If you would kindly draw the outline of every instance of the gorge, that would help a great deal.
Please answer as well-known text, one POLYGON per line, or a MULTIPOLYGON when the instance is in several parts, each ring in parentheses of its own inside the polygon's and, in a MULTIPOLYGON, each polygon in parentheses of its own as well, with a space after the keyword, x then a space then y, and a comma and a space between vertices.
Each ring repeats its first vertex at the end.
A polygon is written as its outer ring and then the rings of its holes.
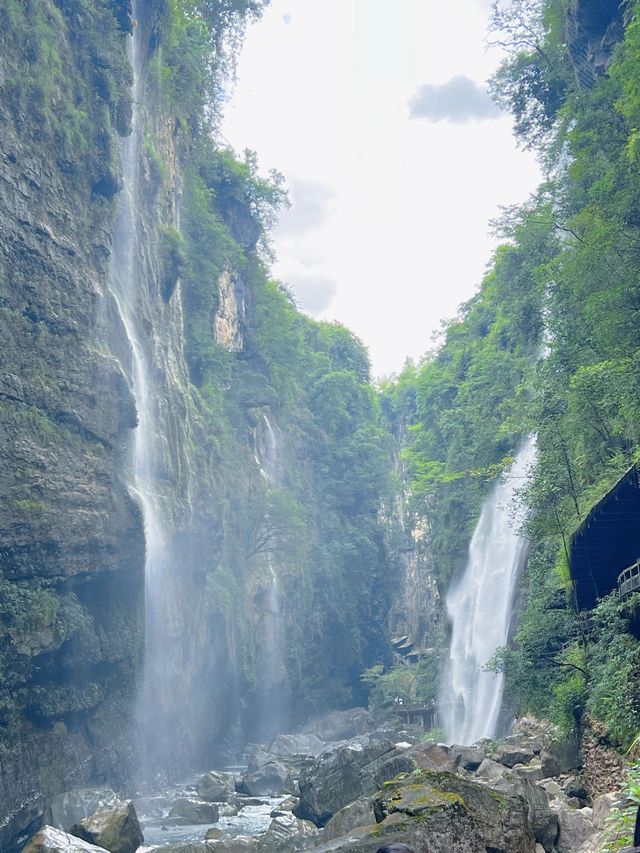
MULTIPOLYGON (((640 657, 635 596, 621 600, 613 586, 587 614, 576 612, 571 560, 572 542, 604 494, 639 462, 637 144, 640 34, 635 5, 554 0, 495 7, 493 23, 504 36, 507 52, 490 85, 499 104, 514 114, 516 136, 546 163, 546 181, 528 202, 503 214, 500 245, 477 292, 444 328, 436 350, 389 379, 373 381, 366 348, 347 328, 300 312, 289 288, 271 277, 268 235, 286 198, 280 175, 263 175, 252 151, 239 158, 219 136, 220 114, 245 29, 267 6, 259 0, 4 0, 0 5, 0 453, 0 851, 18 853, 45 824, 74 832, 102 806, 117 810, 115 792, 133 801, 153 831, 151 849, 347 850, 374 851, 382 841, 405 840, 423 850, 594 852, 606 843, 603 812, 626 797, 635 771, 640 714, 640 657), (429 733, 403 725, 402 709, 440 721, 429 733)), ((55 839, 29 853, 55 853, 55 839)))

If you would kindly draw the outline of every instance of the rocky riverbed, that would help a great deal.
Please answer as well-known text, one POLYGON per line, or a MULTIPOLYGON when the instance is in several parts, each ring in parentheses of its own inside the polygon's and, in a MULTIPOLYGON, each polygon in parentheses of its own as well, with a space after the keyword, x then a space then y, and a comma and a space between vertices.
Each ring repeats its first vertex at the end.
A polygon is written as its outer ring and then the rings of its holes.
POLYGON ((201 772, 182 784, 135 796, 132 802, 121 802, 109 788, 68 792, 54 799, 49 810, 48 823, 25 847, 25 853, 127 853, 160 850, 164 853, 204 853, 250 851, 292 853, 303 850, 374 853, 381 844, 402 841, 422 853, 597 853, 611 836, 608 816, 623 799, 618 791, 591 798, 582 776, 577 745, 558 737, 551 727, 530 719, 521 721, 515 732, 500 743, 452 746, 425 742, 417 732, 401 732, 389 726, 377 727, 364 710, 331 714, 305 732, 282 735, 249 751, 247 767, 201 772))

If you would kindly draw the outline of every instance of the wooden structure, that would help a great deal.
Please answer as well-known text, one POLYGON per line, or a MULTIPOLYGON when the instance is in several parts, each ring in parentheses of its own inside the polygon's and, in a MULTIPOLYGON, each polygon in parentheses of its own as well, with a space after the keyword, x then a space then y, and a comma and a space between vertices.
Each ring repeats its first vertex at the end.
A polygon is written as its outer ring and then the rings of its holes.
POLYGON ((640 587, 640 480, 638 468, 634 464, 591 510, 586 518, 572 536, 570 546, 570 570, 574 586, 577 609, 581 611, 591 611, 600 598, 619 587, 621 596, 625 597, 640 587))
POLYGON ((406 704, 399 702, 393 710, 400 718, 403 725, 421 725, 424 730, 428 732, 434 729, 438 726, 438 713, 436 704, 432 703, 422 706, 406 704))
POLYGON ((640 591, 640 558, 634 564, 623 570, 618 577, 618 588, 620 600, 624 600, 635 592, 640 591))

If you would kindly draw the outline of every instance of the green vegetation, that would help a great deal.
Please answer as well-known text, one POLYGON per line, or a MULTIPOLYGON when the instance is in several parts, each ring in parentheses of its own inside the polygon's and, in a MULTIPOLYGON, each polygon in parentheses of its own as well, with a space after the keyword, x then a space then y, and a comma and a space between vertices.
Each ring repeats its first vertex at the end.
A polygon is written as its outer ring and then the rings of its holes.
MULTIPOLYGON (((537 433, 539 458, 531 483, 521 498, 532 509, 526 529, 533 547, 525 580, 526 600, 520 628, 510 648, 501 650, 493 664, 505 670, 508 690, 517 706, 553 718, 566 729, 582 722, 586 710, 606 725, 611 744, 626 748, 640 728, 640 690, 637 671, 640 642, 629 632, 627 615, 613 599, 605 599, 595 612, 595 630, 584 637, 578 629, 567 562, 570 537, 594 504, 640 454, 639 318, 640 176, 636 160, 640 118, 640 28, 636 3, 627 4, 624 36, 613 52, 607 71, 572 61, 567 12, 585 14, 585 4, 568 4, 560 0, 519 0, 495 8, 491 40, 507 48, 507 55, 493 81, 493 91, 513 113, 520 143, 538 150, 550 176, 530 203, 505 215, 501 227, 505 239, 478 293, 444 331, 440 348, 417 367, 409 367, 383 391, 383 405, 395 433, 405 440, 413 513, 429 522, 434 562, 443 585, 461 568, 472 528, 491 478, 507 463, 524 434, 537 433)), ((610 47, 622 28, 622 13, 612 8, 610 47)))

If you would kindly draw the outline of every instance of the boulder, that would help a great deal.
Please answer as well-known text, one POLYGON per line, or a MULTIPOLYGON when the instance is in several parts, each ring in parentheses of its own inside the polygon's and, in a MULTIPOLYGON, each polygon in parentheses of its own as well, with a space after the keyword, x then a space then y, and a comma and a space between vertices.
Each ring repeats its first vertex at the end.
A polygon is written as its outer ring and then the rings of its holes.
POLYGON ((359 799, 339 810, 327 823, 322 833, 323 840, 330 840, 344 836, 355 828, 375 825, 376 821, 372 797, 368 796, 359 799))
POLYGON ((509 768, 513 768, 517 764, 526 765, 533 760, 536 754, 531 747, 516 743, 512 744, 506 743, 499 747, 494 754, 493 759, 497 762, 504 765, 509 768))
MULTIPOLYGON (((374 798, 374 808, 379 825, 370 833, 377 839, 378 845, 401 841, 419 850, 427 850, 431 853, 451 853, 456 850, 483 853, 488 850, 516 853, 534 853, 535 845, 527 817, 526 804, 518 797, 510 794, 504 795, 450 773, 424 773, 390 783, 374 798)), ((345 849, 376 851, 375 847, 358 846, 359 841, 354 847, 345 849)))
POLYGON ((562 789, 568 798, 576 798, 582 802, 581 805, 585 805, 588 798, 588 793, 582 780, 573 776, 569 776, 562 784, 562 789))
POLYGON ((455 768, 456 764, 449 747, 443 744, 438 744, 431 743, 427 744, 419 744, 413 747, 409 753, 415 762, 418 768, 424 770, 443 771, 452 772, 455 768))
POLYGON ((559 739, 551 742, 542 752, 540 756, 542 764, 543 773, 545 778, 559 776, 565 773, 570 773, 580 766, 579 754, 577 741, 574 739, 559 739))
POLYGON ((180 798, 174 801, 168 815, 167 822, 176 825, 191 825, 216 823, 219 819, 219 809, 217 804, 205 802, 195 798, 180 798))
POLYGON ((593 823, 596 830, 601 831, 605 829, 606 822, 614 809, 621 807, 624 803, 624 796, 619 792, 609 792, 596 798, 593 804, 592 817, 593 823))
POLYGON ((308 723, 304 728, 303 732, 314 734, 324 741, 336 741, 347 740, 374 730, 376 725, 371 715, 365 708, 358 707, 342 711, 335 711, 308 723))
POLYGON ((100 810, 93 815, 72 826, 70 833, 75 836, 89 843, 105 849, 112 853, 134 853, 143 842, 143 835, 133 803, 118 801, 100 810))
POLYGON ((209 771, 198 780, 196 787, 197 796, 201 799, 210 802, 226 802, 235 792, 235 781, 232 775, 215 771, 209 771))
POLYGON ((327 749, 326 741, 321 739, 317 734, 310 732, 309 733, 291 734, 282 734, 278 735, 272 740, 268 746, 268 752, 272 755, 281 757, 286 756, 303 755, 316 757, 327 749))
POLYGON ((55 796, 51 802, 51 825, 61 829, 68 830, 73 825, 80 822, 104 808, 115 804, 118 800, 116 793, 109 787, 101 788, 78 788, 67 791, 55 796))
POLYGON ((556 845, 558 853, 574 853, 597 833, 593 823, 591 808, 572 809, 558 799, 551 801, 551 808, 558 814, 559 833, 556 845))
POLYGON ((316 760, 312 767, 302 773, 300 780, 300 802, 294 810, 296 816, 313 822, 318 826, 323 827, 335 813, 355 799, 378 790, 387 781, 396 777, 399 773, 410 772, 416 768, 416 763, 406 752, 397 750, 390 741, 378 741, 365 745, 358 743, 342 746, 316 760))
POLYGON ((216 827, 211 827, 213 828, 209 828, 205 834, 205 841, 215 841, 220 840, 223 836, 222 830, 216 827))
POLYGON ((476 771, 486 757, 486 756, 479 748, 460 745, 452 745, 449 748, 449 758, 453 761, 455 766, 459 766, 469 771, 476 771))
POLYGON ((475 773, 475 779, 479 781, 489 784, 497 783, 506 777, 508 778, 510 774, 506 766, 487 758, 485 758, 475 773))
POLYGON ((525 778, 532 782, 537 783, 543 781, 543 772, 540 764, 532 764, 527 766, 519 765, 514 766, 513 771, 522 778, 525 778))
POLYGON ((270 761, 252 772, 245 775, 239 787, 239 791, 252 797, 267 796, 276 796, 283 793, 287 793, 291 785, 290 775, 285 765, 279 761, 270 761))
POLYGON ((47 825, 38 831, 24 848, 22 853, 105 853, 104 849, 65 832, 57 828, 47 825))
POLYGON ((284 800, 275 808, 271 811, 270 815, 272 818, 288 813, 292 812, 298 803, 299 802, 298 798, 290 796, 284 800))
POLYGON ((559 826, 557 813, 550 807, 546 791, 541 786, 513 772, 507 774, 500 780, 491 785, 492 789, 505 794, 515 794, 521 797, 527 804, 527 816, 532 829, 535 841, 543 846, 544 850, 551 852, 558 836, 559 826))
POLYGON ((318 834, 318 830, 312 822, 301 820, 291 813, 288 813, 274 818, 271 823, 266 833, 261 841, 261 846, 270 844, 274 844, 284 839, 292 839, 297 840, 314 836, 318 834))

